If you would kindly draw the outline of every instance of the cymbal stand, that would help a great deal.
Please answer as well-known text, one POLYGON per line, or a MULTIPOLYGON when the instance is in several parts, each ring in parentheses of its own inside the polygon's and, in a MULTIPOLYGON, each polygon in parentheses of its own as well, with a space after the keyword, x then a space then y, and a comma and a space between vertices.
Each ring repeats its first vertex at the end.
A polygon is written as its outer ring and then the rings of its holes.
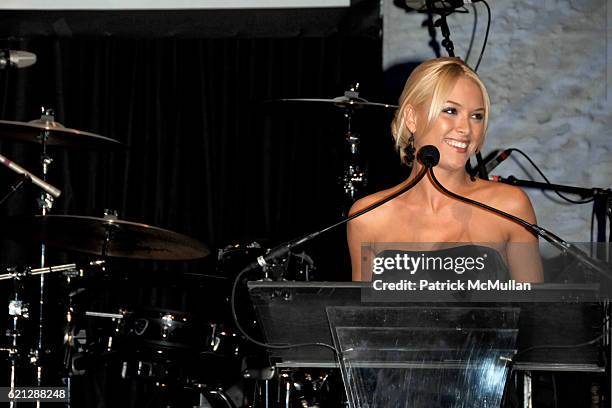
MULTIPOLYGON (((6 335, 9 339, 10 347, 1 350, 8 352, 8 358, 10 362, 10 388, 16 388, 16 368, 21 355, 20 351, 19 338, 21 334, 20 326, 19 322, 29 318, 29 304, 21 299, 20 295, 23 291, 23 283, 21 280, 25 273, 17 273, 16 268, 11 268, 8 275, 12 276, 14 280, 14 295, 12 300, 9 300, 8 309, 8 313, 12 321, 11 328, 6 331, 6 335)), ((10 401, 10 407, 12 408, 16 405, 16 401, 10 401)))
MULTIPOLYGON (((342 184, 346 200, 348 205, 352 204, 356 199, 358 195, 367 184, 367 175, 360 165, 360 135, 352 131, 352 117, 354 113, 354 109, 349 104, 344 111, 344 116, 346 120, 346 124, 345 141, 348 148, 349 156, 345 163, 345 167, 342 178, 342 184)), ((344 96, 352 100, 360 101, 358 89, 360 83, 355 83, 349 90, 344 93, 344 96)))
MULTIPOLYGON (((110 223, 105 226, 105 232, 104 241, 102 245, 101 254, 101 259, 105 261, 107 257, 108 252, 108 248, 113 238, 115 233, 119 228, 120 226, 110 223)), ((118 215, 117 211, 110 209, 104 209, 104 220, 114 221, 118 220, 118 215)))
MULTIPOLYGON (((43 353, 43 334, 44 330, 43 317, 45 299, 44 298, 45 279, 44 274, 40 274, 40 281, 39 316, 38 339, 37 348, 32 352, 31 361, 37 366, 37 386, 42 386, 42 376, 43 372, 40 363, 41 354, 43 353)), ((41 131, 40 137, 41 141, 41 157, 42 177, 43 181, 47 181, 48 170, 53 160, 47 153, 47 142, 50 135, 49 131, 41 131)), ((38 201, 39 207, 43 216, 47 215, 51 210, 53 203, 53 196, 43 191, 38 201)), ((54 111, 45 107, 41 107, 42 114, 40 119, 44 122, 54 122, 54 111)), ((41 250, 40 267, 43 268, 46 262, 46 245, 41 242, 41 250)), ((40 402, 37 402, 37 407, 40 407, 40 402)))
MULTIPOLYGON (((42 268, 31 270, 27 267, 24 271, 20 272, 15 268, 9 268, 7 273, 0 276, 0 280, 12 279, 14 284, 14 294, 13 299, 9 301, 8 308, 9 317, 11 315, 12 324, 11 328, 7 330, 6 335, 10 340, 10 347, 0 349, 0 351, 8 352, 8 357, 10 361, 10 388, 16 388, 16 369, 18 361, 21 356, 20 351, 19 338, 21 334, 19 327, 19 322, 29 318, 29 304, 21 299, 20 293, 23 293, 23 283, 22 278, 29 276, 43 275, 52 272, 70 272, 76 270, 76 264, 68 264, 47 268, 42 268)), ((12 408, 17 404, 12 400, 9 405, 12 408)))

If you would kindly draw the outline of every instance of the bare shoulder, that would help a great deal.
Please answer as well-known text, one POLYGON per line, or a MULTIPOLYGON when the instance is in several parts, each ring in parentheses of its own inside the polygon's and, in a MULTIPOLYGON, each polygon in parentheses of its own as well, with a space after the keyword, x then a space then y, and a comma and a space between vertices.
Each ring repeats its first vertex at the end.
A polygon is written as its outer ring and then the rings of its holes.
MULTIPOLYGON (((356 201, 350 208, 349 215, 352 215, 367 208, 392 194, 402 187, 402 184, 397 185, 388 189, 382 190, 372 194, 364 197, 356 201)), ((389 206, 384 205, 379 207, 360 218, 367 217, 368 215, 373 216, 379 216, 387 210, 389 210, 389 206)))
POLYGON ((352 215, 358 212, 363 210, 369 206, 377 202, 385 197, 393 191, 393 189, 386 189, 388 190, 383 190, 369 195, 362 198, 354 202, 349 211, 349 215, 352 215))
MULTIPOLYGON (((349 235, 357 234, 367 238, 369 240, 374 240, 385 227, 387 220, 392 218, 395 206, 392 200, 350 221, 347 226, 349 235)), ((402 185, 400 185, 380 191, 364 197, 356 201, 352 206, 348 215, 354 215, 385 198, 397 191, 402 185)))
POLYGON ((478 185, 474 189, 473 198, 488 205, 530 222, 535 222, 535 216, 532 204, 527 194, 521 188, 514 186, 502 183, 493 182, 485 180, 477 180, 478 185))

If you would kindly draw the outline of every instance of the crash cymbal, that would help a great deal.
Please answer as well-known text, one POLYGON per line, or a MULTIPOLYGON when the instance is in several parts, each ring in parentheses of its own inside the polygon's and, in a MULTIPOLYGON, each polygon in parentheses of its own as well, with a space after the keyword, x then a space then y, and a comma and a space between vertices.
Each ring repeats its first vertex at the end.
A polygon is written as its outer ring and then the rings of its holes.
POLYGON ((77 251, 100 256, 103 251, 105 237, 110 233, 110 240, 106 249, 106 255, 110 257, 157 260, 186 260, 202 258, 208 255, 210 251, 203 243, 181 234, 149 225, 120 220, 113 217, 106 218, 66 215, 39 215, 24 217, 9 217, 0 222, 4 231, 12 237, 19 239, 42 242, 48 245, 67 250, 77 251))
POLYGON ((41 132, 47 132, 47 146, 53 146, 98 149, 109 149, 123 147, 122 143, 114 139, 92 133, 64 127, 61 123, 50 120, 37 119, 29 122, 24 122, 0 120, 0 140, 8 140, 41 144, 41 132))
POLYGON ((385 103, 370 102, 362 98, 349 97, 345 96, 340 96, 332 99, 308 98, 289 98, 273 100, 269 102, 285 102, 308 103, 330 104, 343 109, 350 109, 365 108, 369 107, 373 108, 398 109, 398 105, 383 104, 385 103))

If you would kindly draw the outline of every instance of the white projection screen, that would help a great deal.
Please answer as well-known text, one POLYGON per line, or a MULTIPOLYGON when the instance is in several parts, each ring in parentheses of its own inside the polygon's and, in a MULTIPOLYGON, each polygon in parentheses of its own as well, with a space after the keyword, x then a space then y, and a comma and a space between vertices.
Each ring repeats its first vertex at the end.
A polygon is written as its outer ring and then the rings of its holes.
POLYGON ((350 7, 350 0, 52 0, 2 0, 0 4, 0 10, 109 10, 144 10, 167 9, 249 9, 272 8, 311 8, 334 7, 350 7))

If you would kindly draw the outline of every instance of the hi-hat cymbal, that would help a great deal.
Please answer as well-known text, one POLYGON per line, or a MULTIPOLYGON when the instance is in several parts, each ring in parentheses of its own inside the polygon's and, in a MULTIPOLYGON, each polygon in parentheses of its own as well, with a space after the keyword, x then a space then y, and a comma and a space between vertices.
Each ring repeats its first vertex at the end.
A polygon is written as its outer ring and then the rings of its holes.
POLYGON ((39 215, 24 217, 13 217, 5 218, 0 224, 8 237, 27 240, 35 240, 62 249, 86 253, 101 256, 106 236, 110 233, 110 239, 106 251, 106 256, 138 259, 161 260, 188 260, 206 257, 210 252, 206 245, 196 240, 181 234, 149 225, 109 218, 100 218, 83 216, 63 215, 39 215))
POLYGON ((291 98, 277 99, 268 102, 286 102, 309 103, 330 104, 343 109, 373 108, 393 109, 397 109, 399 106, 389 104, 374 102, 370 102, 362 98, 357 98, 344 96, 340 96, 332 99, 308 98, 291 98))
POLYGON ((0 140, 8 140, 41 144, 41 134, 47 131, 47 137, 46 144, 49 146, 70 147, 94 149, 108 149, 119 148, 123 146, 121 142, 107 137, 92 133, 64 127, 61 123, 50 120, 37 119, 29 122, 24 122, 0 120, 0 140))

